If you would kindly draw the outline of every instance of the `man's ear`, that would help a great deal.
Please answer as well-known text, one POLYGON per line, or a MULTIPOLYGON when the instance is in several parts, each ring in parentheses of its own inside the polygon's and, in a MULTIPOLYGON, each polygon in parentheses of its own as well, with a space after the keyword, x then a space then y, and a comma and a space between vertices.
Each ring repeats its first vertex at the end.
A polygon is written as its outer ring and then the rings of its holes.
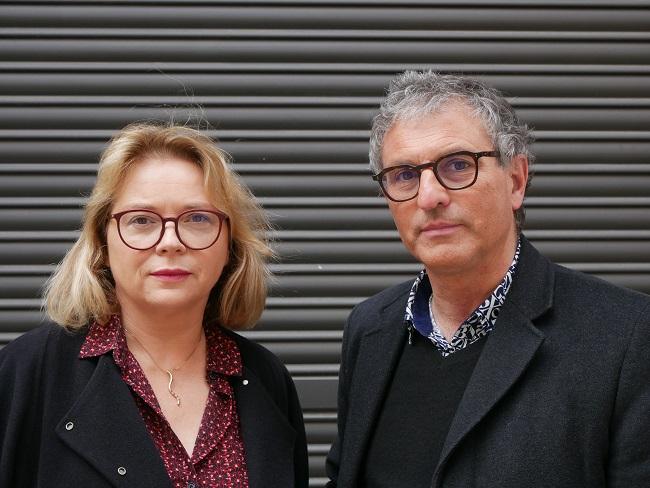
POLYGON ((519 154, 513 157, 508 168, 508 172, 511 179, 511 200, 513 212, 522 206, 528 181, 529 168, 527 155, 519 154))

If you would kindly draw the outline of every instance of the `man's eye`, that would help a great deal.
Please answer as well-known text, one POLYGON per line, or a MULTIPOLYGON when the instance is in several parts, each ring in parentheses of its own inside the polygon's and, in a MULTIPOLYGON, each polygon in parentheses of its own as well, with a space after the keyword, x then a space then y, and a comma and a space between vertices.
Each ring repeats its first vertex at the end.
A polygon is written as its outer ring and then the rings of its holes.
POLYGON ((445 169, 452 171, 463 171, 467 169, 471 166, 470 162, 464 159, 460 158, 455 158, 445 162, 445 169))
POLYGON ((416 170, 409 168, 403 168, 393 172, 393 179, 396 183, 405 182, 409 182, 418 177, 418 173, 416 170))

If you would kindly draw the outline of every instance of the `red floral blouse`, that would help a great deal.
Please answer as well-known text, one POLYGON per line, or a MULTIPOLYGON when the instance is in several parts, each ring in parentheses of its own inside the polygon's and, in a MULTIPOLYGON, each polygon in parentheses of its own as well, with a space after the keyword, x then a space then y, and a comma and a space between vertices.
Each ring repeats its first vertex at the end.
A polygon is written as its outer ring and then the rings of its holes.
POLYGON ((93 323, 80 352, 80 359, 111 353, 121 372, 122 378, 129 386, 148 430, 160 454, 168 474, 175 488, 192 488, 225 487, 248 488, 248 481, 244 447, 233 389, 228 380, 228 376, 242 376, 242 367, 240 354, 236 343, 217 327, 206 327, 207 353, 207 379, 210 391, 193 452, 190 457, 163 415, 152 388, 135 358, 129 350, 119 316, 115 315, 105 325, 93 323))

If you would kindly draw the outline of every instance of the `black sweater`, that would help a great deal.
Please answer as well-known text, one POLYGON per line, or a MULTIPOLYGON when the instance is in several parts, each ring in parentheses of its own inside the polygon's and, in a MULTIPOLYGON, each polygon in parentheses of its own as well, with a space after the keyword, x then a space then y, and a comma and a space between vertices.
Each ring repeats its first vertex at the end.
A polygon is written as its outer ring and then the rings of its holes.
POLYGON ((402 486, 411 488, 430 487, 434 471, 451 422, 486 339, 480 340, 447 357, 443 357, 429 340, 414 332, 412 345, 405 343, 370 443, 362 477, 362 486, 377 488, 402 486))

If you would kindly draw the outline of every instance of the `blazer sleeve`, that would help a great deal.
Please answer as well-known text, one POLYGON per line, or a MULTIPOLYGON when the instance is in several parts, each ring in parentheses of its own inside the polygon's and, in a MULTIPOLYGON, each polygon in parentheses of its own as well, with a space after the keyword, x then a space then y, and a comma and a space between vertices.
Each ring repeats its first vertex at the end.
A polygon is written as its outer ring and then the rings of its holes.
POLYGON ((641 309, 629 339, 627 349, 620 372, 618 388, 610 428, 610 445, 607 468, 608 488, 638 488, 650 486, 650 443, 648 436, 650 429, 650 305, 646 300, 646 307, 641 309))
POLYGON ((31 486, 30 475, 36 473, 37 454, 39 447, 39 420, 42 416, 42 402, 39 398, 45 352, 49 336, 46 330, 41 328, 23 335, 5 347, 0 352, 0 486, 31 486))

